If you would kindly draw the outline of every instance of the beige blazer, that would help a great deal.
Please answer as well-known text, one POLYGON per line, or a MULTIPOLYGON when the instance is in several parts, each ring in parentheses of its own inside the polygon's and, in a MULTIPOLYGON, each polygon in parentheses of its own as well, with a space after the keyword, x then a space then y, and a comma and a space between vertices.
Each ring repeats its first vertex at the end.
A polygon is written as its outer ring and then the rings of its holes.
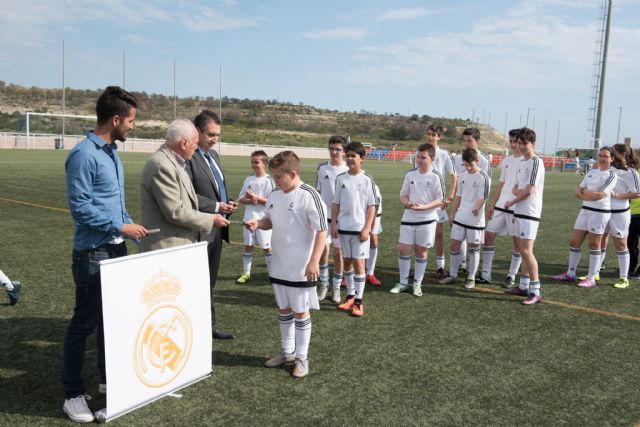
POLYGON ((197 196, 188 175, 178 163, 171 149, 164 144, 150 156, 143 169, 140 181, 140 223, 148 229, 160 229, 159 233, 149 235, 141 240, 140 252, 172 247, 196 242, 201 231, 212 232, 214 214, 199 212, 197 196))

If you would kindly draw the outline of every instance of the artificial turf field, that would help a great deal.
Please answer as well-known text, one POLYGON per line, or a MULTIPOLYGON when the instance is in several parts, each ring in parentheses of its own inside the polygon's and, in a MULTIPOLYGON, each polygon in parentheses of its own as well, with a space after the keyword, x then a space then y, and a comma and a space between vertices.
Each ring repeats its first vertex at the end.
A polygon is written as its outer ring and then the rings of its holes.
MULTIPOLYGON (((499 284, 481 285, 470 291, 458 285, 438 285, 434 279, 435 254, 431 253, 423 286, 424 296, 418 299, 409 293, 393 295, 388 292, 397 279, 396 247, 401 209, 397 195, 408 164, 367 161, 364 166, 381 187, 384 211, 377 275, 383 282, 382 288, 367 286, 364 297, 365 317, 353 319, 326 300, 319 312, 313 312, 313 333, 309 355, 311 375, 301 380, 292 379, 289 369, 264 369, 263 362, 280 349, 276 310, 262 256, 256 251, 252 280, 244 286, 234 283, 241 270, 241 229, 234 224, 231 233, 233 244, 224 248, 220 275, 215 294, 220 328, 236 333, 235 341, 214 341, 213 376, 182 391, 183 399, 165 398, 112 422, 116 425, 349 425, 634 425, 640 422, 640 281, 623 290, 615 289, 617 259, 611 246, 599 287, 581 290, 571 285, 551 282, 549 276, 566 270, 568 237, 580 205, 572 194, 579 178, 574 175, 547 172, 543 215, 535 250, 540 266, 544 303, 531 307, 521 306, 520 299, 502 294, 499 284)), ((64 166, 67 151, 0 151, 0 267, 9 277, 23 281, 23 294, 17 306, 9 306, 3 292, 0 313, 0 425, 55 425, 69 422, 62 413, 63 393, 59 380, 62 342, 74 300, 74 287, 70 271, 73 224, 66 204, 64 166)), ((148 154, 122 153, 126 177, 127 209, 138 220, 138 177, 148 154)), ((104 398, 99 397, 94 340, 88 343, 85 373, 93 411, 105 406, 104 398)), ((251 173, 248 158, 222 157, 231 193, 237 194, 245 177, 251 173)), ((498 238, 493 276, 497 283, 504 278, 510 259, 510 240, 498 238)), ((303 180, 315 185, 316 160, 303 160, 303 180)), ((585 272, 589 253, 584 247, 580 271, 585 272)), ((494 169, 494 188, 498 177, 494 169)))

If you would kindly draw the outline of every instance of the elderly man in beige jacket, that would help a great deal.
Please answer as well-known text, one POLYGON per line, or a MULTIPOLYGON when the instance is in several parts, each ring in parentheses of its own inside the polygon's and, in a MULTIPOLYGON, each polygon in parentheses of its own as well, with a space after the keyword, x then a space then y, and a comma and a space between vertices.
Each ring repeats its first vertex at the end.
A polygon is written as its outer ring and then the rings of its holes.
POLYGON ((218 214, 211 214, 198 211, 198 202, 196 193, 185 169, 187 161, 191 159, 197 147, 198 132, 190 120, 178 119, 171 123, 166 134, 165 142, 147 161, 142 172, 140 183, 140 222, 148 229, 159 229, 159 233, 151 234, 143 239, 140 248, 141 252, 177 246, 196 242, 201 231, 209 233, 215 227, 226 227, 230 221, 218 214))

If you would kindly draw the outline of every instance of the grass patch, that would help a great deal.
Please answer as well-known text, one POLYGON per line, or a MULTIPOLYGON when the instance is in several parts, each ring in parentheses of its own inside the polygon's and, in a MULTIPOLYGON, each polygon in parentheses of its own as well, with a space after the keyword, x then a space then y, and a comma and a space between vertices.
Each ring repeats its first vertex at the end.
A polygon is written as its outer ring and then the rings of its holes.
MULTIPOLYGON (((364 167, 379 183, 385 202, 378 266, 383 287, 365 290, 365 317, 357 320, 337 311, 328 301, 313 316, 313 333, 310 351, 310 377, 294 381, 286 369, 266 369, 261 366, 279 347, 276 309, 261 255, 256 252, 253 279, 246 285, 234 284, 242 266, 241 228, 231 228, 232 245, 225 247, 216 295, 220 328, 235 332, 238 339, 227 342, 214 341, 214 371, 212 377, 184 390, 182 399, 165 398, 113 422, 117 424, 158 425, 185 423, 217 425, 336 424, 417 425, 524 424, 632 425, 640 420, 640 367, 637 362, 640 322, 549 304, 523 308, 516 299, 499 293, 499 285, 483 285, 489 291, 468 291, 456 286, 436 284, 433 278, 434 257, 430 255, 423 298, 387 293, 397 279, 397 240, 401 208, 397 195, 408 164, 368 161, 364 167)), ((63 336, 73 308, 74 287, 70 272, 73 223, 67 212, 11 202, 17 200, 64 210, 66 206, 64 167, 65 151, 0 151, 0 206, 3 242, 0 248, 0 266, 11 278, 23 280, 25 293, 17 306, 9 307, 3 297, 0 309, 0 389, 0 425, 68 424, 61 410, 63 395, 59 379, 63 336)), ((573 195, 578 176, 547 173, 542 224, 536 245, 544 299, 640 318, 640 286, 634 282, 627 290, 614 290, 617 262, 611 247, 600 287, 587 290, 550 282, 549 276, 565 270, 568 256, 567 240, 580 205, 573 195)), ((126 174, 126 199, 129 212, 138 219, 138 177, 148 154, 122 153, 126 174)), ((231 193, 236 195, 250 170, 248 158, 226 156, 223 160, 231 193)), ((94 341, 89 340, 85 373, 94 411, 105 404, 97 395, 94 341)), ((510 243, 506 238, 497 239, 494 278, 501 281, 509 267, 510 243)), ((303 160, 303 180, 314 185, 317 161, 303 160)), ((580 270, 585 271, 589 256, 584 253, 580 270)))

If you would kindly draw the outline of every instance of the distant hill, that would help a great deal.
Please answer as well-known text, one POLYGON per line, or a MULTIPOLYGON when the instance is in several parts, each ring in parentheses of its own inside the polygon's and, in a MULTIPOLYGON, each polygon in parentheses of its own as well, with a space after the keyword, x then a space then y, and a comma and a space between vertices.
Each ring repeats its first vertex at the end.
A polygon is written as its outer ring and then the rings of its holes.
MULTIPOLYGON (((462 145, 461 134, 463 129, 473 125, 481 130, 483 151, 499 152, 505 148, 504 136, 493 127, 472 123, 467 119, 434 117, 413 115, 405 116, 395 113, 376 114, 368 111, 340 111, 317 108, 312 106, 274 100, 241 99, 224 97, 222 101, 223 138, 225 142, 296 146, 324 146, 331 135, 336 134, 350 135, 352 139, 380 148, 414 149, 424 138, 425 128, 432 123, 441 124, 446 130, 441 144, 457 152, 462 145)), ((11 132, 24 132, 26 127, 24 113, 30 111, 46 113, 60 113, 62 92, 60 88, 25 87, 0 81, 0 131, 11 132)), ((132 91, 139 103, 138 119, 131 137, 146 138, 163 138, 167 124, 173 119, 174 98, 159 94, 132 91)), ((67 88, 65 92, 67 114, 84 115, 94 115, 96 101, 102 90, 76 89, 67 88)), ((176 117, 194 118, 201 109, 218 110, 219 100, 211 97, 195 97, 176 98, 176 117)), ((58 118, 42 117, 32 117, 30 123, 31 132, 61 133, 61 122, 58 118)), ((65 134, 83 134, 89 125, 86 120, 66 119, 65 134)))

